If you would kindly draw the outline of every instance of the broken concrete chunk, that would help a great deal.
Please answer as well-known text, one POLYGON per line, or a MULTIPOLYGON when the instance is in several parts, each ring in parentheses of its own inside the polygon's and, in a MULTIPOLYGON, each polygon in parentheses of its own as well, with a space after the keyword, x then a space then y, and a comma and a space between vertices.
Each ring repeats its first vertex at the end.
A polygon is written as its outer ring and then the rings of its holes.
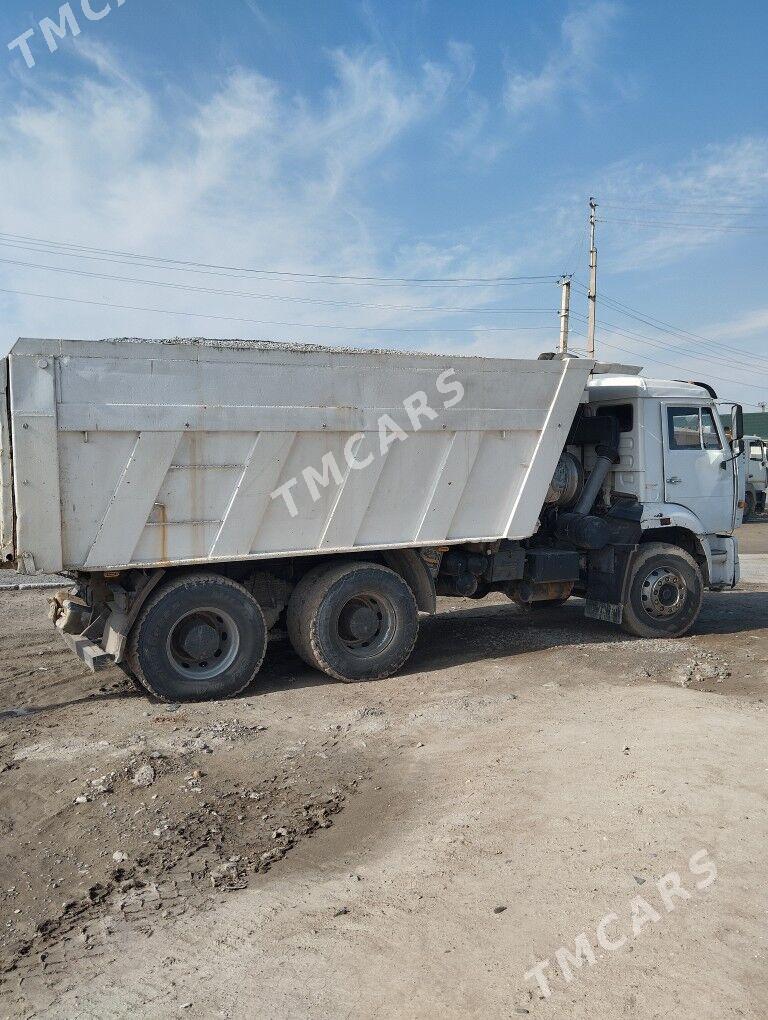
POLYGON ((132 782, 135 786, 145 788, 151 786, 155 780, 156 776, 155 770, 150 764, 144 764, 139 767, 134 774, 132 782))

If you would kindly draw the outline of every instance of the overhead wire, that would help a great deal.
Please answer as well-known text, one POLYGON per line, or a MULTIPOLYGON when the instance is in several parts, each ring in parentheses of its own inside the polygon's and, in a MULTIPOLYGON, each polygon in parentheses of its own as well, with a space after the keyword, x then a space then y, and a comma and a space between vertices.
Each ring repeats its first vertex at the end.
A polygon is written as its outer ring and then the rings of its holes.
POLYGON ((237 273, 255 274, 298 282, 340 283, 350 285, 388 285, 449 284, 483 286, 555 281, 557 277, 553 274, 517 276, 468 277, 396 277, 331 274, 324 274, 252 267, 242 267, 174 259, 83 245, 70 242, 62 242, 22 235, 0 232, 0 239, 7 239, 11 242, 23 241, 59 250, 65 255, 65 250, 92 255, 116 256, 166 266, 188 269, 220 270, 237 273))
MULTIPOLYGON (((619 336, 633 343, 644 346, 649 344, 654 348, 695 361, 708 363, 719 372, 722 365, 746 372, 750 372, 754 377, 756 370, 768 373, 768 368, 741 363, 722 358, 716 355, 702 354, 687 349, 671 346, 630 330, 625 330, 614 324, 601 321, 598 328, 619 336)), ((584 323, 588 321, 585 316, 578 313, 572 313, 576 319, 584 323)), ((768 388, 768 381, 764 388, 768 388)))
MULTIPOLYGON (((758 389, 764 392, 768 389, 768 382, 761 385, 718 375, 719 380, 735 385, 758 389)), ((636 339, 620 330, 601 324, 600 328, 605 329, 622 337, 635 345, 644 347, 649 342, 647 338, 636 339)), ((674 368, 680 371, 686 371, 686 366, 671 363, 647 354, 643 351, 643 360, 648 360, 674 368)), ((637 357, 636 352, 611 343, 600 338, 600 344, 607 347, 623 351, 637 357)), ((653 346, 665 352, 676 353, 663 345, 654 343, 653 346)), ((576 313, 570 313, 583 322, 587 322, 587 318, 576 313)), ((712 361, 706 356, 693 358, 698 361, 712 361)))
POLYGON ((245 317, 212 314, 132 305, 103 301, 99 301, 5 288, 0 288, 0 293, 100 307, 207 319, 296 328, 373 332, 412 333, 458 333, 539 331, 543 332, 557 327, 544 325, 532 326, 416 327, 397 327, 335 324, 331 323, 289 322, 257 319, 245 317))
MULTIPOLYGON (((768 365, 757 365, 726 356, 715 354, 698 354, 696 349, 681 347, 661 342, 663 338, 653 338, 625 327, 600 319, 600 327, 614 333, 619 333, 629 339, 636 339, 673 353, 699 360, 704 360, 752 372, 756 369, 768 372, 768 365)), ((573 315, 580 320, 587 321, 586 317, 575 311, 573 315)))
MULTIPOLYGON (((648 361, 655 364, 660 364, 666 367, 670 367, 678 371, 685 372, 686 367, 663 360, 643 353, 642 358, 637 359, 643 362, 648 361)), ((607 341, 601 338, 600 345, 613 350, 617 350, 636 358, 638 353, 636 352, 607 341)), ((739 380, 728 379, 724 377, 719 377, 719 381, 739 386, 745 386, 758 389, 764 392, 767 387, 745 383, 739 380)), ((586 334, 575 331, 575 335, 586 337, 586 334)))
POLYGON ((762 226, 753 226, 745 224, 736 225, 732 224, 695 224, 676 221, 662 220, 646 220, 611 216, 610 218, 598 217, 596 222, 603 223, 613 223, 630 224, 636 226, 663 227, 670 227, 699 230, 708 230, 732 232, 768 232, 768 225, 762 226))
MULTIPOLYGON (((662 333, 666 333, 684 341, 691 339, 728 351, 739 356, 746 356, 753 360, 768 361, 768 356, 756 355, 750 351, 676 326, 617 300, 608 295, 601 292, 600 299, 602 303, 627 316, 662 333)), ((574 278, 573 282, 584 294, 588 293, 588 289, 578 278, 574 278)))
POLYGON ((723 217, 736 216, 768 216, 768 206, 729 205, 726 199, 716 198, 709 202, 700 204, 686 203, 662 203, 655 201, 651 204, 640 202, 616 202, 600 200, 599 208, 612 208, 621 210, 631 213, 642 212, 691 213, 696 215, 719 216, 723 217))
MULTIPOLYGON (((118 258, 80 253, 43 245, 31 246, 1 240, 4 235, 0 234, 0 247, 33 253, 92 262, 100 262, 130 266, 139 268, 217 277, 246 281, 276 282, 290 284, 300 284, 313 286, 331 284, 351 285, 335 279, 321 282, 314 280, 273 280, 269 277, 253 275, 254 271, 244 269, 231 271, 188 267, 184 265, 156 264, 150 260, 143 260, 138 256, 134 258, 118 258)), ((451 284, 452 288, 467 289, 474 287, 489 287, 538 286, 556 281, 558 277, 552 276, 533 279, 527 282, 522 278, 504 283, 474 284, 451 284)), ((424 289, 444 289, 447 284, 413 284, 424 289)), ((405 285, 394 282, 380 285, 400 287, 405 285)))
POLYGON ((4 264, 37 270, 97 279, 223 296, 251 299, 366 308, 434 313, 499 314, 519 313, 528 314, 556 314, 556 308, 529 307, 495 308, 464 306, 420 306, 363 302, 304 297, 266 293, 258 293, 197 286, 195 285, 102 273, 41 264, 12 259, 0 258, 0 264, 4 264))

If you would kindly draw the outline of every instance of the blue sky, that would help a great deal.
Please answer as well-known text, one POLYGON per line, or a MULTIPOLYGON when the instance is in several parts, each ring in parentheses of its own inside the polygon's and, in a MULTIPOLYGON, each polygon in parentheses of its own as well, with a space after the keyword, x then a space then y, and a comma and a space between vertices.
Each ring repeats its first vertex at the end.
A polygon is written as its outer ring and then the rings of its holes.
POLYGON ((61 21, 59 0, 5 0, 0 14, 3 60, 0 69, 0 353, 18 336, 232 336, 524 356, 555 347, 559 273, 574 273, 572 344, 584 346, 587 198, 597 196, 599 260, 598 355, 646 366, 648 374, 713 380, 724 396, 753 404, 768 399, 768 73, 764 53, 768 8, 761 2, 650 2, 508 3, 254 0, 110 0, 70 0, 73 22, 50 53, 40 21, 61 21), (20 46, 5 48, 29 29, 30 68, 20 46), (368 283, 315 278, 326 275, 380 278, 368 283), (547 277, 528 284, 499 277, 547 277))

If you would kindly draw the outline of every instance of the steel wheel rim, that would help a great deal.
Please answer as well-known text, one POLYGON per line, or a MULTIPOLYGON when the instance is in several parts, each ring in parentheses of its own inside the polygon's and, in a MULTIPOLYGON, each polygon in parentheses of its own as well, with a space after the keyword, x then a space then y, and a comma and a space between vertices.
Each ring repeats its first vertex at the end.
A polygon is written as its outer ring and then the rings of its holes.
POLYGON ((345 651, 359 658, 369 658, 383 652, 393 640, 397 624, 397 615, 393 604, 388 597, 377 591, 357 592, 344 602, 335 612, 332 619, 332 636, 334 643, 345 651))
POLYGON ((644 577, 640 587, 640 600, 646 614, 654 619, 666 619, 676 615, 684 609, 688 593, 688 589, 684 580, 676 569, 668 565, 661 565, 656 567, 644 577))
POLYGON ((192 610, 180 616, 169 630, 166 646, 167 657, 174 671, 185 680, 203 681, 217 678, 226 672, 237 657, 240 641, 239 631, 234 620, 226 611, 213 607, 206 607, 192 610))

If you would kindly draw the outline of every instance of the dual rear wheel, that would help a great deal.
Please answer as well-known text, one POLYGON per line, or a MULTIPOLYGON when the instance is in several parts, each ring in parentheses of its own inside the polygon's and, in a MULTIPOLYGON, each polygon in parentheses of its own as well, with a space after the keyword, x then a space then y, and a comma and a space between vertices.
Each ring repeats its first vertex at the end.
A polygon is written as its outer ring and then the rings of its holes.
MULTIPOLYGON (((232 697, 248 687, 260 669, 267 648, 267 629, 261 608, 251 593, 240 583, 212 572, 184 575, 163 586, 148 600, 130 635, 126 659, 127 668, 145 689, 165 701, 200 701, 232 697)), ((399 670, 411 653, 418 635, 418 609, 409 585, 394 571, 377 563, 348 561, 321 565, 306 573, 292 593, 287 609, 288 634, 296 651, 307 664, 345 682, 384 678, 399 670)))
POLYGON ((418 635, 418 610, 412 590, 394 570, 376 563, 351 562, 314 568, 303 577, 292 594, 287 613, 288 633, 294 648, 307 664, 345 682, 379 679, 395 673, 410 656, 418 635))

